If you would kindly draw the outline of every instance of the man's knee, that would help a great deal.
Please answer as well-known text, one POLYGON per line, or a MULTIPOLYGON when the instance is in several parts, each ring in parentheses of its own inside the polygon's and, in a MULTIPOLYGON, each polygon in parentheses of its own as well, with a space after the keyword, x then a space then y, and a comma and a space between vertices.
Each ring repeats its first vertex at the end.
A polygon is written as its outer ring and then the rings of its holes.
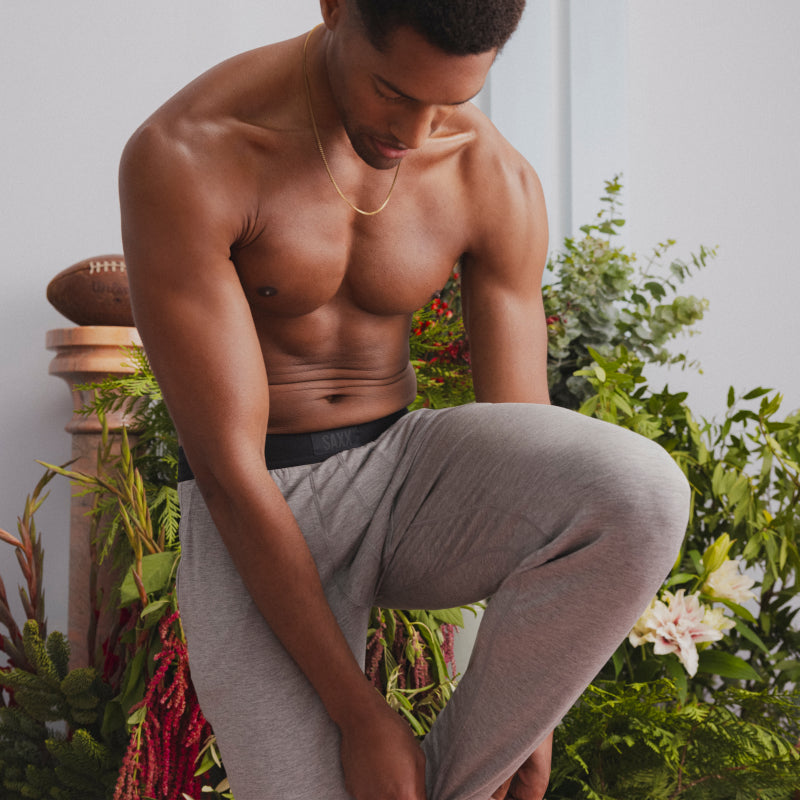
POLYGON ((667 572, 673 564, 685 535, 690 505, 690 488, 687 479, 670 455, 658 444, 639 436, 627 435, 622 454, 609 468, 609 500, 615 506, 613 530, 618 540, 618 547, 647 569, 650 563, 655 572, 667 572))

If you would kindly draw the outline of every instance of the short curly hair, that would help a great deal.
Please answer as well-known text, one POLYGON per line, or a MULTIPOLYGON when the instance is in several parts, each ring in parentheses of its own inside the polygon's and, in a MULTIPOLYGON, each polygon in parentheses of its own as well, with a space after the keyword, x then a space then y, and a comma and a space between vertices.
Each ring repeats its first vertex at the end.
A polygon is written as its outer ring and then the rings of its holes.
POLYGON ((452 55, 473 55, 501 49, 517 27, 527 0, 352 0, 365 27, 371 42, 379 50, 383 49, 390 34, 399 27, 407 25, 423 36, 429 43, 452 55))

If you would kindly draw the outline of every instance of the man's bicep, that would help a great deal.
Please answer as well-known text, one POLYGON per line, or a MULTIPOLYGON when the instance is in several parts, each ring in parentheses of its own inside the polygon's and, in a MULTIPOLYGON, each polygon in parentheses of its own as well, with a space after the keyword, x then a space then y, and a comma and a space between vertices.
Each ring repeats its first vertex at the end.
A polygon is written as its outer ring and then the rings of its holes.
POLYGON ((462 279, 465 322, 469 337, 475 388, 477 399, 495 402, 549 402, 546 377, 547 335, 541 289, 547 250, 547 219, 540 186, 534 174, 530 181, 522 181, 502 204, 496 206, 505 210, 487 219, 479 247, 465 258, 462 279))
POLYGON ((540 292, 525 294, 514 292, 490 280, 478 281, 471 285, 464 297, 465 320, 469 341, 474 389, 478 402, 549 402, 546 374, 547 334, 540 292))

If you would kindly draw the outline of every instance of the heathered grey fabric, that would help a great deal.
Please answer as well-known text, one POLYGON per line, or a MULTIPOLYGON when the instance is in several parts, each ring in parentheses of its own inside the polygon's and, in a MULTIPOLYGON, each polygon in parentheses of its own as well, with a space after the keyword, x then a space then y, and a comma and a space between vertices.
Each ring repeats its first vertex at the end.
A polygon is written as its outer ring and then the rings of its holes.
MULTIPOLYGON (((556 407, 522 404, 475 404, 452 409, 416 411, 406 416, 374 442, 315 464, 271 471, 298 520, 319 569, 327 597, 357 658, 363 662, 368 615, 371 605, 401 608, 444 608, 490 598, 470 663, 456 692, 424 743, 429 800, 486 800, 558 722, 629 631, 672 566, 685 530, 689 504, 688 484, 662 448, 631 432, 556 407)), ((244 588, 193 480, 180 485, 182 554, 178 590, 193 679, 204 711, 215 730, 236 800, 346 800, 338 749, 338 733, 310 685, 269 629, 244 588)))

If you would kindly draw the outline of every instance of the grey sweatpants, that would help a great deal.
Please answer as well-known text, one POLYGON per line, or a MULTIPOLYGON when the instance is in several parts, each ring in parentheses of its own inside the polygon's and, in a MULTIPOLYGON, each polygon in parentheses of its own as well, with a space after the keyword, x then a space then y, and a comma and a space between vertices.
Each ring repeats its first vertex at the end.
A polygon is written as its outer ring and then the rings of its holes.
MULTIPOLYGON (((472 657, 455 694, 425 740, 428 800, 486 800, 555 726, 626 635, 673 565, 688 519, 688 484, 662 448, 631 432, 559 408, 521 404, 478 404, 406 415, 374 442, 311 465, 271 471, 297 519, 318 567, 329 602, 357 658, 363 663, 370 606, 441 609, 491 598, 479 630, 472 657)), ((191 671, 202 709, 213 726, 236 800, 345 800, 338 733, 316 694, 257 611, 217 532, 193 479, 180 484, 182 557, 178 577, 179 603, 188 643, 191 671)))

